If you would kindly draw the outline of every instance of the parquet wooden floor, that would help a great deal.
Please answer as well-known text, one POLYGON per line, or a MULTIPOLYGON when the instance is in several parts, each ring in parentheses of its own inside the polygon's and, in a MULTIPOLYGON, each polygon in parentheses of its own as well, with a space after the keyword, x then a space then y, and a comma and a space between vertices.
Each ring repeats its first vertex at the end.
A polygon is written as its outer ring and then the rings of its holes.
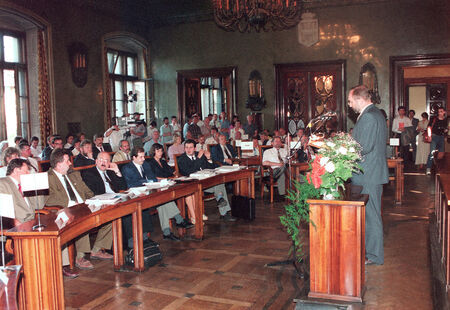
MULTIPOLYGON (((206 212, 210 219, 205 226, 205 239, 201 242, 189 240, 177 242, 163 240, 158 229, 158 221, 154 217, 154 226, 157 231, 151 235, 153 240, 160 242, 164 257, 163 263, 140 274, 132 272, 113 272, 112 262, 94 261, 95 270, 81 271, 80 278, 65 281, 65 297, 67 309, 261 309, 293 309, 296 305, 291 301, 302 296, 303 280, 297 276, 292 265, 265 267, 266 263, 287 259, 290 243, 279 222, 279 217, 283 211, 282 203, 270 204, 257 199, 256 220, 250 223, 240 220, 234 223, 224 223, 220 221, 213 203, 206 203, 206 212)), ((353 305, 351 309, 432 309, 430 269, 428 241, 429 209, 432 205, 432 184, 430 176, 406 176, 406 202, 400 207, 394 207, 392 186, 386 188, 383 201, 383 211, 385 235, 385 265, 366 267, 366 290, 363 305, 353 305)))

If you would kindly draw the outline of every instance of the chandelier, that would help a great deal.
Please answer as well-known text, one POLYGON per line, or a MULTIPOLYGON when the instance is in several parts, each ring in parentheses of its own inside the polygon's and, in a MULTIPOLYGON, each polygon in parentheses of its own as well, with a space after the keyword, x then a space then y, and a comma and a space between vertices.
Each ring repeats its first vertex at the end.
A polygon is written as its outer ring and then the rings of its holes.
POLYGON ((291 28, 297 25, 301 18, 302 0, 213 0, 214 16, 216 23, 222 28, 228 31, 250 32, 254 28, 258 33, 262 30, 267 31, 269 23, 272 30, 276 31, 291 28))

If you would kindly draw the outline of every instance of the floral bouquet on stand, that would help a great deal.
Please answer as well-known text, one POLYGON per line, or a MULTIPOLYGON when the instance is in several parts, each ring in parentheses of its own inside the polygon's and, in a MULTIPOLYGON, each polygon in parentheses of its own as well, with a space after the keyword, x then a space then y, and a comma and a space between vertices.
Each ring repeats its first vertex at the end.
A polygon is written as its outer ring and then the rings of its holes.
POLYGON ((352 175, 352 173, 362 171, 358 163, 361 159, 361 146, 349 134, 343 133, 338 133, 335 137, 325 140, 313 161, 310 163, 312 170, 306 174, 306 178, 309 184, 313 184, 316 189, 319 189, 320 195, 326 200, 339 199, 341 195, 339 189, 345 190, 344 184, 352 175))
POLYGON ((303 182, 293 181, 293 189, 289 190, 287 197, 290 201, 290 204, 285 206, 285 215, 281 216, 280 220, 283 226, 285 226, 293 242, 293 254, 297 262, 304 262, 305 256, 303 249, 303 239, 301 225, 310 222, 308 199, 321 199, 331 200, 341 198, 340 189, 345 190, 344 183, 351 177, 353 172, 360 172, 361 169, 358 163, 361 159, 361 147, 349 134, 343 133, 338 133, 335 137, 320 141, 320 148, 317 155, 310 162, 311 171, 306 174, 303 182))

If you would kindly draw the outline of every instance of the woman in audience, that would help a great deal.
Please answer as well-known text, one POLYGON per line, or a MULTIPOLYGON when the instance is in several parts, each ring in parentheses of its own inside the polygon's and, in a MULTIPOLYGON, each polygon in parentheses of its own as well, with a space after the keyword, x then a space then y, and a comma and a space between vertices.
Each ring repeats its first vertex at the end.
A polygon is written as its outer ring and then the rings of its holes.
MULTIPOLYGON (((177 177, 172 167, 169 166, 163 157, 163 147, 160 143, 156 143, 151 146, 149 154, 151 158, 149 162, 151 168, 158 180, 170 178, 177 177)), ((194 225, 195 223, 195 216, 194 199, 193 195, 185 197, 186 203, 188 207, 189 218, 194 225)))
POLYGON ((422 119, 418 124, 416 131, 419 133, 418 136, 418 142, 416 154, 415 165, 419 165, 420 169, 423 169, 425 164, 427 163, 428 155, 430 152, 430 143, 425 143, 423 139, 424 134, 427 134, 427 127, 429 122, 428 119, 428 115, 425 111, 421 115, 422 119))
POLYGON ((182 145, 181 140, 181 136, 177 134, 175 134, 173 135, 174 139, 174 143, 170 146, 168 150, 169 162, 170 165, 174 165, 174 155, 184 153, 184 145, 182 145))
POLYGON ((2 163, 1 161, 2 167, 0 167, 0 177, 6 177, 7 166, 10 161, 16 158, 18 158, 20 157, 20 153, 18 149, 14 147, 9 147, 3 152, 2 153, 2 163))

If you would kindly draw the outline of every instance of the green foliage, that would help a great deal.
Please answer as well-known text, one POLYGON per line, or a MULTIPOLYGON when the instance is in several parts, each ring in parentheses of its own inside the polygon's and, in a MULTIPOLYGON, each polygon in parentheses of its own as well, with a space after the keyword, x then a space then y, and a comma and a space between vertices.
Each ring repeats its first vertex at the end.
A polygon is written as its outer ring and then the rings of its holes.
POLYGON ((307 202, 308 199, 316 198, 320 198, 320 191, 314 187, 314 185, 307 182, 305 177, 303 177, 303 183, 293 180, 294 189, 288 191, 287 197, 291 202, 290 204, 285 206, 286 214, 280 217, 280 220, 283 226, 286 227, 287 232, 293 241, 295 254, 298 261, 301 262, 304 257, 303 244, 303 236, 300 235, 300 223, 310 223, 310 214, 309 205, 307 202))

